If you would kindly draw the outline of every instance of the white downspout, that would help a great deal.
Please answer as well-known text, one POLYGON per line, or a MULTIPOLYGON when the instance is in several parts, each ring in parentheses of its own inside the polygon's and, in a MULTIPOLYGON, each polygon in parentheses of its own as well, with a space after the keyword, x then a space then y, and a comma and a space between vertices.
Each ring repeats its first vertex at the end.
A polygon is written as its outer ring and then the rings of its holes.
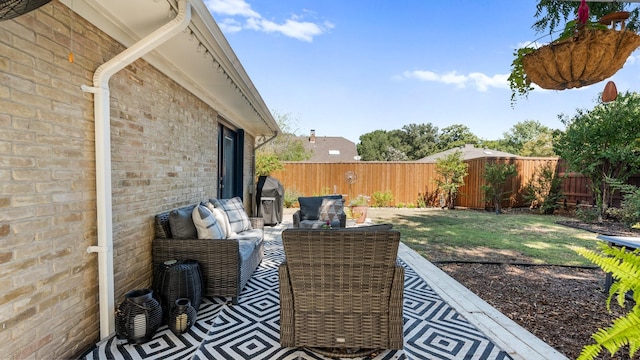
POLYGON ((188 0, 178 0, 178 14, 173 20, 159 28, 99 67, 94 74, 93 81, 93 87, 82 85, 82 91, 94 93, 95 141, 96 163, 97 233, 98 245, 88 247, 87 252, 98 252, 100 325, 100 339, 105 339, 115 332, 114 311, 115 313, 113 254, 111 169, 110 120, 110 101, 109 80, 113 75, 186 28, 191 21, 191 6, 188 0))

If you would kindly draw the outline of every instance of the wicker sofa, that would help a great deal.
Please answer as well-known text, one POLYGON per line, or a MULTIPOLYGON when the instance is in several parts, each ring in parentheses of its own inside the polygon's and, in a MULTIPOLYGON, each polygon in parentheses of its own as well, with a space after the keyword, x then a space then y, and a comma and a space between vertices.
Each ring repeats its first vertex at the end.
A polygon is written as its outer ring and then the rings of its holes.
POLYGON ((218 297, 231 297, 234 304, 238 304, 238 296, 263 258, 264 254, 263 229, 254 228, 249 231, 239 233, 232 238, 222 239, 200 239, 196 238, 182 239, 173 238, 169 219, 171 211, 191 213, 196 205, 192 205, 161 213, 155 216, 155 228, 156 236, 152 244, 152 252, 154 267, 165 261, 175 259, 190 259, 198 261, 202 272, 203 288, 203 295, 218 297))
MULTIPOLYGON (((343 209, 343 199, 342 195, 326 195, 324 196, 302 197, 297 198, 300 208, 293 215, 293 224, 294 228, 311 228, 315 229, 320 228, 327 223, 321 217, 321 209, 324 199, 331 200, 339 200, 338 206, 343 209)), ((333 228, 344 228, 346 225, 346 215, 342 209, 335 217, 329 222, 333 228)))
POLYGON ((401 233, 395 230, 386 230, 380 226, 369 228, 353 228, 325 230, 314 229, 288 229, 282 232, 282 238, 286 259, 279 267, 280 315, 280 342, 283 347, 298 347, 355 349, 403 349, 403 309, 404 269, 396 260, 401 233))

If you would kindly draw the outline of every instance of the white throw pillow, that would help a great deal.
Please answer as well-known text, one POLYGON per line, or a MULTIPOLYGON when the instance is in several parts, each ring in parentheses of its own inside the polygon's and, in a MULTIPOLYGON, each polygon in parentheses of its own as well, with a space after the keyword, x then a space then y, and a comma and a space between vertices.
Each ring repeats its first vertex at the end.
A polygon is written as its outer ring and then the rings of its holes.
POLYGON ((216 219, 211 211, 204 205, 200 204, 193 209, 192 218, 197 230, 199 240, 200 239, 222 239, 226 238, 226 234, 216 219))
POLYGON ((334 221, 338 221, 341 215, 344 214, 343 203, 343 199, 330 199, 324 198, 319 210, 319 220, 324 222, 328 221, 330 222, 334 221))

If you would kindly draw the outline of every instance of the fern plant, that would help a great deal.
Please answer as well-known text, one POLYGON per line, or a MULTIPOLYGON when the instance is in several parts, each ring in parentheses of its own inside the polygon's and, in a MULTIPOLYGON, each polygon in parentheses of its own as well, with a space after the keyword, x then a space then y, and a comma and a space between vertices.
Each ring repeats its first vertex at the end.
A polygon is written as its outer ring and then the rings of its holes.
POLYGON ((629 355, 631 359, 640 347, 640 249, 630 252, 622 248, 608 246, 604 243, 600 245, 601 254, 585 249, 575 250, 580 254, 600 267, 606 272, 610 272, 615 280, 611 286, 606 305, 610 312, 611 300, 615 298, 620 306, 624 308, 626 294, 631 292, 635 303, 631 310, 625 315, 614 320, 610 327, 596 331, 592 336, 596 343, 588 345, 583 348, 578 360, 588 360, 595 359, 605 348, 612 356, 624 346, 629 345, 629 355))

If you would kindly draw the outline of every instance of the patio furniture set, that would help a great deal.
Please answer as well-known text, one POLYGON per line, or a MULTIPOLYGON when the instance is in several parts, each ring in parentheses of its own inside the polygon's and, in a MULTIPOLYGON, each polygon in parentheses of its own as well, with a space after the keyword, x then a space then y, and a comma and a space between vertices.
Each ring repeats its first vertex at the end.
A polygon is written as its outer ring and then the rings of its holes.
MULTIPOLYGON (((397 261, 400 233, 387 224, 347 229, 342 196, 333 196, 299 198, 300 208, 294 216, 294 229, 285 229, 282 234, 285 259, 278 267, 280 306, 280 342, 282 347, 305 347, 329 356, 357 356, 380 349, 403 349, 403 309, 404 269, 397 261)), ((154 272, 154 288, 161 282, 156 278, 172 266, 186 262, 197 264, 201 283, 200 293, 181 294, 182 288, 193 290, 194 286, 171 285, 173 289, 162 289, 163 293, 171 292, 170 305, 178 299, 201 296, 230 297, 233 304, 237 304, 239 295, 264 257, 264 232, 246 214, 239 198, 221 200, 217 199, 164 212, 155 216, 156 237, 152 245, 154 272)), ((200 304, 200 298, 190 298, 190 304, 200 304)), ((173 307, 165 305, 164 311, 171 312, 173 307)))

